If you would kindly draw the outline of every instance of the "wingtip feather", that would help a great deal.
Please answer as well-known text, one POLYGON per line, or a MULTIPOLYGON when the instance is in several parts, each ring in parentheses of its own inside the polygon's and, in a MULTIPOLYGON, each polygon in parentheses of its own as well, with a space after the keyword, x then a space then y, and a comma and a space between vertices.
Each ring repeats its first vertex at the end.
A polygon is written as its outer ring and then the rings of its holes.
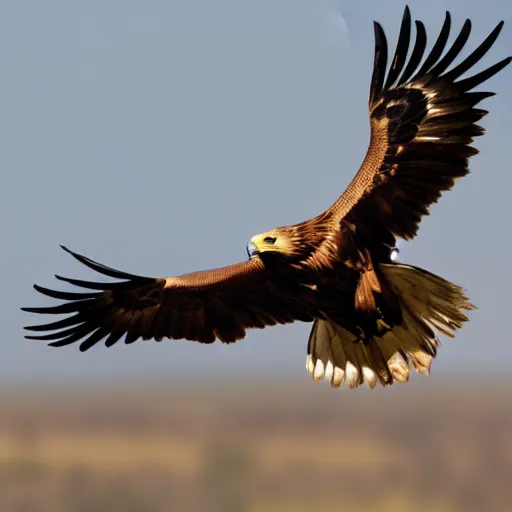
POLYGON ((383 89, 388 89, 394 85, 403 69, 403 67, 406 61, 410 43, 411 31, 411 21, 410 10, 406 6, 399 31, 398 40, 385 84, 383 89))
POLYGON ((373 104, 380 93, 381 93, 385 78, 387 63, 387 56, 388 52, 387 45, 387 40, 383 28, 379 22, 374 21, 374 35, 375 39, 374 58, 374 68, 371 83, 370 104, 373 104))

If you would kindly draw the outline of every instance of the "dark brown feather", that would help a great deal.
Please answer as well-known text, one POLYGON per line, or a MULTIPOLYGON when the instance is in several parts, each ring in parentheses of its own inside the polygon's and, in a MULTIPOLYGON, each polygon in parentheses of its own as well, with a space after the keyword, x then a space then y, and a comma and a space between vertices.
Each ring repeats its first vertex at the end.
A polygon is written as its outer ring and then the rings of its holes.
POLYGON ((467 19, 456 39, 443 56, 451 26, 451 19, 448 13, 438 38, 420 70, 410 79, 423 56, 425 49, 424 27, 418 22, 416 40, 410 60, 406 63, 411 27, 410 11, 406 7, 392 65, 386 79, 387 44, 386 37, 380 25, 376 24, 375 63, 370 94, 371 141, 367 155, 359 171, 343 194, 330 209, 340 219, 348 221, 367 233, 368 238, 393 246, 396 237, 411 239, 416 235, 422 216, 428 214, 430 205, 437 201, 443 192, 452 188, 457 178, 468 174, 468 159, 478 152, 472 145, 474 138, 483 134, 484 129, 476 124, 487 112, 474 107, 477 103, 494 93, 469 91, 504 68, 512 59, 507 58, 471 77, 455 82, 459 77, 478 63, 491 48, 503 27, 503 22, 499 23, 486 39, 467 57, 450 71, 446 71, 466 45, 471 31, 471 22, 467 19), (404 79, 399 79, 399 73, 405 65, 404 79))
POLYGON ((80 351, 86 351, 105 338, 105 346, 112 346, 126 334, 125 343, 129 344, 141 339, 161 338, 186 339, 210 344, 217 339, 229 343, 244 338, 247 328, 263 328, 270 325, 291 323, 296 320, 313 321, 315 308, 314 303, 305 299, 305 294, 289 294, 270 283, 262 262, 257 258, 246 262, 206 272, 199 272, 171 278, 146 278, 112 269, 66 249, 79 262, 104 275, 126 279, 122 282, 106 283, 94 283, 63 278, 66 282, 99 291, 85 294, 57 291, 35 285, 35 289, 47 296, 66 301, 58 306, 38 308, 23 308, 24 311, 42 314, 75 314, 59 321, 41 325, 27 326, 27 330, 39 332, 54 331, 48 334, 28 335, 28 339, 51 341, 50 346, 59 347, 80 341, 80 351))

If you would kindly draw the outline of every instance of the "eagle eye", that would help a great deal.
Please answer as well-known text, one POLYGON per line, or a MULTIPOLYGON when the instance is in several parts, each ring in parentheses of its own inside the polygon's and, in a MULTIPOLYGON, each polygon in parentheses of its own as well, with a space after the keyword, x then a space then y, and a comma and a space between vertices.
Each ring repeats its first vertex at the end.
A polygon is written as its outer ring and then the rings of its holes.
POLYGON ((277 238, 275 237, 268 236, 264 238, 263 241, 266 244, 272 245, 276 242, 277 238))

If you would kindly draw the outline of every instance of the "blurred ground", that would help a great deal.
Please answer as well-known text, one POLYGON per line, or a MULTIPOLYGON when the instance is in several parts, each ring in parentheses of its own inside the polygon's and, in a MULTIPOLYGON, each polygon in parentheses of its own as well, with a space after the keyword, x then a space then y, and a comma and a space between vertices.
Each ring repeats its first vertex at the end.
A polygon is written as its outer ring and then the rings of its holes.
POLYGON ((376 390, 332 390, 328 384, 314 384, 306 377, 299 382, 229 381, 176 381, 148 383, 102 384, 86 389, 49 389, 3 390, 0 397, 0 511, 33 512, 143 511, 282 512, 376 510, 422 510, 457 511, 512 510, 512 418, 511 381, 449 380, 433 376, 428 379, 416 376, 408 385, 376 390))

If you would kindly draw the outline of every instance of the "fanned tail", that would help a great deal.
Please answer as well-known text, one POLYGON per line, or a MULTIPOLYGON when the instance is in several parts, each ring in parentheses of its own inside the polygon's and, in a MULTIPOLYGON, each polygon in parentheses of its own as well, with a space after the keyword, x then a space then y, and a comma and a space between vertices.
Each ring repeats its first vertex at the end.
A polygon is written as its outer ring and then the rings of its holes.
POLYGON ((399 300, 402 313, 402 323, 392 327, 382 335, 373 337, 365 344, 357 340, 355 336, 338 324, 325 320, 315 320, 309 340, 306 368, 315 381, 326 380, 334 387, 340 387, 345 380, 351 389, 365 383, 373 389, 379 380, 384 386, 397 382, 407 382, 409 378, 409 369, 411 365, 419 372, 428 375, 432 361, 436 356, 439 345, 438 332, 454 338, 455 329, 461 328, 468 319, 464 311, 475 309, 466 296, 463 289, 442 278, 417 267, 400 264, 383 264, 380 268, 391 289, 399 300))

